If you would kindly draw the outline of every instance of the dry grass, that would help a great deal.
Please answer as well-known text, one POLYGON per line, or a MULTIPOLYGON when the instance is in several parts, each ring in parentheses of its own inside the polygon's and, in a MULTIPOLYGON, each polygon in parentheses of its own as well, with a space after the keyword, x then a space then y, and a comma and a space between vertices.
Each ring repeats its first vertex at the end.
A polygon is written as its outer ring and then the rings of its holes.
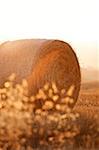
POLYGON ((72 94, 74 86, 73 84, 66 92, 63 88, 60 92, 53 81, 51 86, 47 83, 41 88, 35 96, 28 97, 28 86, 26 80, 22 80, 22 84, 18 84, 14 85, 15 75, 10 76, 7 82, 5 82, 4 87, 0 89, 0 150, 57 150, 72 150, 77 149, 82 150, 84 149, 91 150, 99 149, 99 120, 98 122, 99 116, 99 96, 98 92, 90 96, 90 92, 86 93, 83 89, 80 95, 79 100, 74 110, 71 110, 71 104, 74 102, 72 98, 72 94), (61 103, 59 102, 61 98, 61 103))

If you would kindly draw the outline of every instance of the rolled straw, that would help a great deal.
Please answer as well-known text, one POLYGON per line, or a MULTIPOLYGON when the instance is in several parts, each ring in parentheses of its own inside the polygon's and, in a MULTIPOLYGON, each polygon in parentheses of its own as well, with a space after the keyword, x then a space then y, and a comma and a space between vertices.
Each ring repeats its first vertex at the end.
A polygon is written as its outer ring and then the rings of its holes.
POLYGON ((27 79, 29 88, 29 95, 34 94, 47 83, 50 83, 55 82, 59 90, 66 89, 68 96, 70 96, 76 101, 79 93, 80 87, 81 76, 80 75, 80 69, 78 61, 76 55, 73 50, 69 44, 62 41, 56 40, 39 40, 32 39, 28 40, 24 40, 10 41, 4 43, 0 45, 0 86, 2 86, 7 79, 7 77, 14 73, 16 74, 16 82, 20 83, 23 78, 27 79))

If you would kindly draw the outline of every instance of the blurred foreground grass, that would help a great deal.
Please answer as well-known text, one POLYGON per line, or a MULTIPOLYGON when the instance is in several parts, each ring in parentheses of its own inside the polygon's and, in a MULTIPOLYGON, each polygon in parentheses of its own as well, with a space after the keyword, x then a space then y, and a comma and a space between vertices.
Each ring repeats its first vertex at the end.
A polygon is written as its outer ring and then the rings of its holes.
POLYGON ((77 149, 81 150, 85 149, 89 150, 99 150, 99 123, 95 121, 99 119, 99 117, 96 113, 93 118, 87 117, 83 116, 76 111, 71 109, 70 106, 73 102, 72 95, 73 84, 66 92, 63 88, 60 92, 54 82, 50 85, 47 83, 41 88, 35 96, 28 97, 28 85, 24 78, 21 84, 14 84, 15 76, 13 73, 4 84, 4 87, 0 89, 0 150, 72 150, 77 149), (69 98, 67 95, 68 92, 69 98))

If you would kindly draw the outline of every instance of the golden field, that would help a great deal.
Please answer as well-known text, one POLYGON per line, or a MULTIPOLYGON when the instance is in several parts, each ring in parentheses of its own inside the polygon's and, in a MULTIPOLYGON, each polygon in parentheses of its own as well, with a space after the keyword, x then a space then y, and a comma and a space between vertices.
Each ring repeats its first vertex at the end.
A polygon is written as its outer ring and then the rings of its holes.
POLYGON ((27 97, 28 90, 28 86, 26 80, 23 80, 21 84, 14 85, 14 75, 9 77, 8 82, 5 82, 4 87, 0 89, 0 150, 76 150, 74 149, 81 150, 99 150, 99 83, 95 82, 91 83, 86 83, 82 85, 79 97, 75 106, 72 110, 70 106, 73 102, 71 96, 72 92, 71 91, 72 87, 66 91, 63 88, 60 92, 54 82, 50 86, 47 82, 38 92, 35 96, 27 97), (66 95, 67 91, 71 97, 68 97, 66 95), (59 102, 61 98, 61 103, 59 102))

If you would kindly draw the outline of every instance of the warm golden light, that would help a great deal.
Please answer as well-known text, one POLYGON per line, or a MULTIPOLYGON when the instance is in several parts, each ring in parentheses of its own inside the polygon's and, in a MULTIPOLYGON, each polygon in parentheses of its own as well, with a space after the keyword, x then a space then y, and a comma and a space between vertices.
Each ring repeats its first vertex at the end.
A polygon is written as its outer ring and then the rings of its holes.
POLYGON ((83 1, 75 0, 77 1, 71 0, 53 0, 48 0, 50 1, 42 0, 44 1, 36 0, 37 1, 31 0, 11 0, 7 1, 5 0, 1 0, 0 3, 0 41, 28 38, 39 38, 58 39, 63 40, 71 44, 76 51, 80 60, 81 65, 84 67, 91 67, 96 69, 98 68, 99 70, 99 59, 98 34, 97 35, 98 27, 97 19, 98 17, 98 1, 96 0, 81 0, 83 1))

